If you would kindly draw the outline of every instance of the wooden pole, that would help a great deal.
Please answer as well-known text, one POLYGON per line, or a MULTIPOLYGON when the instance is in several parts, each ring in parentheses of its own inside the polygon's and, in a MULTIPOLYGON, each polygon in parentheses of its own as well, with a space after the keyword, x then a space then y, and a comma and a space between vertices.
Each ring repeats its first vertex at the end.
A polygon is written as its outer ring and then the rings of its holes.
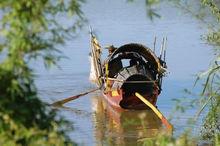
POLYGON ((85 95, 96 91, 100 89, 101 88, 95 88, 97 89, 93 89, 86 92, 81 93, 77 95, 66 98, 62 100, 57 101, 51 104, 53 106, 61 106, 66 103, 73 100, 85 95))

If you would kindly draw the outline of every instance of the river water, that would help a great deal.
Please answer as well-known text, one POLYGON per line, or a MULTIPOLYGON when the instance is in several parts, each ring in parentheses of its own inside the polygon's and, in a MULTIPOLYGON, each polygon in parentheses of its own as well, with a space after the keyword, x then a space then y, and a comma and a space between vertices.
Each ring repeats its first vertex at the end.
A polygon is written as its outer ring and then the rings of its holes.
MULTIPOLYGON (((98 37, 100 43, 103 47, 109 45, 113 44, 117 46, 132 42, 141 43, 153 49, 153 40, 156 35, 159 43, 164 35, 168 37, 167 62, 169 72, 168 76, 164 79, 163 88, 162 92, 158 99, 158 109, 167 117, 173 116, 171 122, 175 128, 174 135, 179 133, 189 126, 186 123, 187 118, 192 116, 196 109, 184 114, 174 115, 173 110, 175 104, 173 98, 181 99, 185 94, 182 89, 186 88, 191 89, 195 80, 194 75, 200 71, 204 70, 208 67, 211 56, 211 52, 209 47, 201 41, 201 35, 205 33, 203 24, 192 18, 191 14, 185 14, 181 11, 169 5, 165 4, 158 6, 158 12, 163 17, 160 19, 156 19, 152 22, 147 18, 146 9, 144 1, 138 1, 135 3, 126 3, 125 1, 111 0, 92 0, 85 3, 82 8, 90 24, 93 28, 98 37)), ((162 130, 163 127, 155 115, 149 111, 117 111, 108 106, 103 99, 100 92, 87 95, 66 104, 64 108, 59 108, 60 114, 72 122, 74 126, 75 130, 70 133, 70 137, 76 142, 81 145, 136 145, 144 138, 152 137, 162 130)), ((50 70, 45 70, 42 64, 37 63, 35 68, 37 77, 36 81, 39 93, 43 100, 49 103, 74 95, 78 94, 94 87, 88 80, 90 68, 88 58, 90 47, 89 29, 86 25, 80 32, 78 37, 67 42, 65 46, 61 47, 62 52, 70 59, 64 59, 58 63, 62 69, 53 68, 50 70)), ((158 54, 160 46, 158 42, 156 54, 158 54)), ((199 93, 199 87, 193 90, 199 93)), ((106 50, 104 50, 104 57, 106 54, 106 50)))

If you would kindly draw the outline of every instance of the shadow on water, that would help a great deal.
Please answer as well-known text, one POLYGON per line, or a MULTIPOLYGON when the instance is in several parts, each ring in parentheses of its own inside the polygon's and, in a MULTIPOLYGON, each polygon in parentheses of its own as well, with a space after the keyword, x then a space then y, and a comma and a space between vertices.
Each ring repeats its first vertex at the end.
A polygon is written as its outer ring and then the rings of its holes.
POLYGON ((81 110, 76 108, 60 105, 62 106, 58 105, 53 106, 55 105, 51 105, 53 108, 54 109, 66 111, 68 111, 75 115, 83 117, 87 117, 91 116, 92 113, 84 110, 81 110))
POLYGON ((107 104, 105 100, 101 97, 99 96, 95 96, 97 97, 92 97, 92 109, 94 114, 93 114, 92 118, 94 129, 94 134, 96 141, 96 145, 131 145, 137 145, 138 141, 142 139, 143 138, 150 138, 156 136, 161 129, 162 131, 162 126, 160 121, 158 117, 150 110, 129 110, 116 109, 107 104))

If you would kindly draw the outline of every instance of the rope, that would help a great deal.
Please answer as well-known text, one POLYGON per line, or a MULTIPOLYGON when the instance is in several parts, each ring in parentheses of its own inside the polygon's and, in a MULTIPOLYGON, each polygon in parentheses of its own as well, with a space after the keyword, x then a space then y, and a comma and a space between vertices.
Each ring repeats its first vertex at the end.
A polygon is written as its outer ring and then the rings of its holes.
POLYGON ((110 80, 124 83, 155 83, 158 81, 152 81, 154 80, 148 81, 129 81, 121 80, 113 78, 109 78, 101 77, 101 78, 110 80))

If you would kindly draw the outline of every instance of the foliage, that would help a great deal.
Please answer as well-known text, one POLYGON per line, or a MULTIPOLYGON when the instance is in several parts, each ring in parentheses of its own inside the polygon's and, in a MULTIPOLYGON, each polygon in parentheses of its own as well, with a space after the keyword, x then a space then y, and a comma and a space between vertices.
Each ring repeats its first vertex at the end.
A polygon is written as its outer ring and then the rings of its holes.
POLYGON ((219 88, 220 80, 219 75, 220 71, 220 67, 216 61, 215 59, 215 63, 214 63, 210 66, 209 70, 200 74, 199 78, 205 77, 206 79, 204 84, 204 88, 202 94, 203 94, 203 98, 205 98, 208 96, 209 96, 209 100, 207 100, 207 105, 209 105, 209 111, 205 119, 204 120, 204 126, 202 130, 202 132, 203 138, 208 139, 214 140, 214 135, 219 134, 220 134, 220 92, 219 88))
MULTIPOLYGON (((196 82, 198 81, 203 82, 203 90, 200 97, 197 101, 193 100, 188 106, 183 107, 181 102, 176 100, 179 103, 177 107, 178 110, 184 111, 187 109, 184 107, 193 107, 197 103, 202 101, 204 104, 202 108, 198 113, 197 116, 201 113, 206 106, 208 107, 208 111, 207 115, 204 119, 203 127, 201 131, 202 139, 211 140, 215 145, 219 145, 220 127, 220 64, 219 66, 220 60, 220 24, 219 26, 220 18, 220 1, 216 0, 208 0, 192 1, 194 0, 189 1, 183 0, 184 1, 178 0, 146 0, 146 7, 148 10, 153 10, 153 14, 148 12, 150 18, 153 19, 156 17, 160 16, 156 9, 151 9, 156 5, 163 2, 171 2, 176 7, 192 15, 192 16, 206 25, 209 31, 208 34, 204 35, 203 38, 208 44, 214 46, 214 58, 209 67, 206 71, 199 74, 196 82)), ((171 140, 172 145, 176 142, 171 139, 166 139, 168 145, 171 140)), ((155 141, 151 141, 146 141, 147 143, 152 145, 156 145, 155 141)), ((160 137, 156 141, 162 141, 160 137)), ((167 137, 162 137, 162 139, 167 137)), ((131 1, 135 0, 128 0, 131 1)))
POLYGON ((84 21, 83 14, 79 8, 83 1, 77 0, 39 0, 35 1, 25 0, 1 0, 0 3, 0 58, 1 56, 0 65, 0 115, 0 142, 7 142, 9 144, 32 145, 32 143, 39 145, 48 144, 48 145, 52 144, 50 140, 55 139, 54 142, 66 144, 69 140, 64 131, 70 127, 63 127, 68 126, 68 122, 57 116, 56 111, 51 109, 37 97, 37 90, 34 83, 34 79, 33 70, 30 68, 28 63, 33 59, 42 58, 46 66, 49 67, 55 64, 60 58, 60 52, 57 47, 65 43, 65 40, 68 39, 74 35, 77 29, 81 27, 84 21), (70 21, 69 24, 61 22, 60 17, 64 19, 72 17, 74 16, 74 21, 70 21))
POLYGON ((1 121, 0 126, 1 124, 0 131, 0 145, 2 146, 6 146, 11 145, 9 146, 18 145, 22 146, 25 145, 33 145, 31 146, 38 145, 52 145, 56 146, 69 145, 77 145, 73 143, 71 143, 66 141, 66 139, 63 135, 59 135, 58 130, 58 126, 55 121, 52 124, 51 131, 49 132, 46 130, 42 130, 37 127, 38 126, 33 126, 30 128, 26 128, 24 125, 20 124, 17 123, 6 114, 4 114, 0 113, 0 117, 1 121))
MULTIPOLYGON (((197 19, 204 23, 209 30, 208 34, 203 36, 204 41, 215 47, 214 52, 214 56, 213 60, 210 64, 209 68, 205 72, 199 73, 196 82, 200 81, 203 86, 203 90, 201 91, 201 95, 198 102, 203 102, 203 105, 196 116, 197 118, 206 106, 208 108, 208 112, 204 120, 201 132, 203 138, 201 139, 210 140, 214 143, 220 143, 216 139, 220 134, 220 98, 220 71, 219 60, 220 62, 220 38, 220 27, 219 23, 220 17, 220 2, 213 0, 202 0, 197 2, 193 1, 188 1, 184 3, 181 2, 175 3, 178 7, 188 12, 197 19), (193 8, 197 8, 194 11, 193 8)), ((196 103, 195 101, 192 102, 196 103)))
POLYGON ((202 134, 204 139, 208 139, 214 141, 215 139, 215 135, 220 135, 220 85, 220 68, 219 64, 220 60, 220 38, 219 24, 220 16, 220 3, 216 1, 210 0, 202 0, 201 3, 209 9, 212 15, 215 19, 214 19, 218 25, 215 26, 211 32, 207 35, 206 39, 210 44, 215 46, 217 48, 215 49, 214 50, 214 58, 212 62, 211 62, 208 70, 204 72, 199 74, 198 79, 205 79, 203 91, 202 92, 203 98, 208 99, 205 97, 209 97, 209 102, 208 100, 207 105, 209 105, 209 111, 205 119, 204 120, 204 125, 202 130, 202 134))
POLYGON ((196 146, 201 144, 202 145, 208 145, 219 146, 220 144, 220 136, 219 134, 214 135, 214 140, 211 144, 209 141, 203 142, 204 141, 199 142, 199 140, 195 138, 191 138, 195 136, 193 136, 189 135, 190 132, 188 131, 177 137, 173 137, 170 135, 166 135, 168 134, 163 133, 154 138, 145 138, 138 141, 139 143, 139 145, 146 146, 196 146))
POLYGON ((163 134, 159 134, 157 137, 148 139, 143 139, 139 141, 141 142, 143 146, 194 146, 196 145, 196 141, 195 139, 191 139, 190 136, 191 135, 186 134, 188 133, 183 134, 180 136, 176 138, 175 138, 170 135, 165 134, 167 133, 161 133, 163 134))
MULTIPOLYGON (((220 17, 220 2, 215 0, 201 0, 202 5, 204 6, 209 13, 207 14, 209 14, 206 18, 208 21, 211 16, 211 23, 208 24, 214 24, 212 25, 208 25, 211 27, 209 27, 211 31, 204 37, 210 45, 211 45, 215 46, 219 48, 220 44, 220 27, 219 23, 220 17)), ((215 50, 219 57, 219 49, 218 49, 216 50, 215 50)))
MULTIPOLYGON (((161 17, 157 12, 157 8, 156 10, 155 5, 159 4, 161 0, 145 0, 145 4, 147 9, 146 8, 147 12, 147 16, 152 20, 155 18, 160 18, 161 17)), ((133 2, 136 0, 126 0, 129 2, 133 2)))
MULTIPOLYGON (((220 101, 220 74, 220 68, 219 64, 220 60, 220 27, 219 23, 220 19, 220 2, 216 0, 209 0, 191 1, 169 0, 175 4, 175 6, 186 12, 191 14, 192 16, 206 25, 209 31, 208 34, 204 35, 203 38, 208 44, 214 46, 214 57, 207 71, 198 74, 196 81, 196 84, 199 80, 201 84, 202 82, 203 87, 200 98, 196 102, 195 100, 190 103, 192 103, 191 107, 195 106, 195 103, 202 102, 204 104, 196 116, 197 118, 207 105, 209 111, 208 111, 207 115, 204 119, 204 124, 202 128, 201 133, 203 135, 203 139, 207 139, 210 140, 215 141, 216 134, 218 137, 220 133, 220 105, 219 107, 220 101)), ((185 108, 182 109, 185 110, 185 108)))

